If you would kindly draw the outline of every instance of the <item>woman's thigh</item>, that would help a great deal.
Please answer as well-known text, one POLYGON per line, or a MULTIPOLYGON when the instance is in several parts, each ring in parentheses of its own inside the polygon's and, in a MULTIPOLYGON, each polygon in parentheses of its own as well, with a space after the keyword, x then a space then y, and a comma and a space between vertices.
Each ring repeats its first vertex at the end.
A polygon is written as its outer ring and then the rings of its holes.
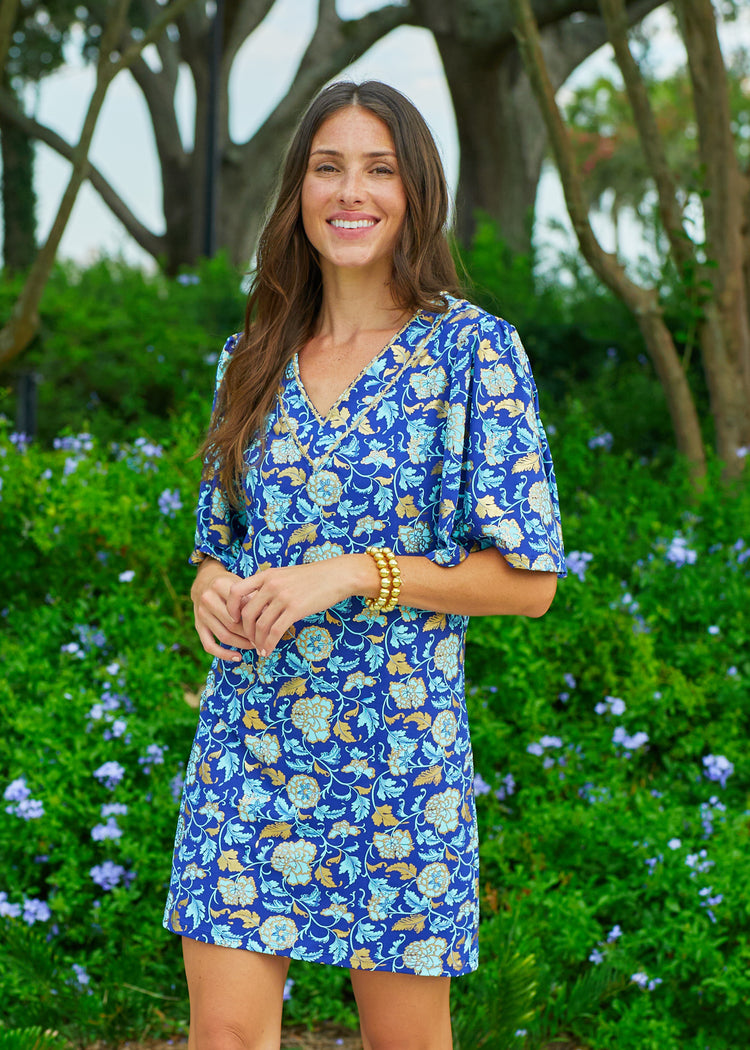
POLYGON ((188 1050, 278 1050, 280 1045, 283 990, 289 964, 287 958, 209 944, 183 937, 183 953, 190 1000, 190 1030, 188 1050))
POLYGON ((430 977, 379 971, 351 970, 350 974, 352 986, 358 1007, 364 1050, 451 1050, 452 1045, 450 1021, 450 977, 430 977))

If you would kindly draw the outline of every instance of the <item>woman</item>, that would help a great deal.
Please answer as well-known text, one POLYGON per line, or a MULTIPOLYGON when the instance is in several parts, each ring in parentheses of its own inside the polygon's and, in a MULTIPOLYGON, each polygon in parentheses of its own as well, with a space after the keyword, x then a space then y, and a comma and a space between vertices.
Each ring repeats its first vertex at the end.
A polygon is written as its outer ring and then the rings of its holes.
POLYGON ((385 84, 333 84, 312 103, 290 147, 276 205, 264 231, 243 334, 229 340, 219 363, 216 400, 199 502, 194 600, 196 630, 213 661, 187 775, 165 925, 182 936, 191 1004, 191 1050, 279 1047, 283 988, 290 957, 349 967, 366 1050, 447 1050, 450 1046, 449 981, 477 967, 477 849, 472 764, 463 688, 463 648, 468 615, 544 614, 564 568, 553 471, 527 358, 512 326, 453 296, 457 280, 444 235, 448 197, 437 149, 422 118, 408 100, 385 84))

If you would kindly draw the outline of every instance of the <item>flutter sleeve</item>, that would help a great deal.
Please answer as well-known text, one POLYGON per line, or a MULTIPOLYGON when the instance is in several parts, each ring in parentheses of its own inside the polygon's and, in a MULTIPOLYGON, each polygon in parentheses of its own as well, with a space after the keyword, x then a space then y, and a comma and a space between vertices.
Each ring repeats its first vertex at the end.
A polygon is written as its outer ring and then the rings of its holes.
POLYGON ((437 548, 426 555, 439 564, 451 567, 461 562, 470 551, 495 546, 514 568, 556 572, 561 577, 566 575, 557 487, 548 441, 539 414, 538 395, 526 352, 514 327, 502 320, 480 311, 470 337, 466 339, 452 376, 446 427, 437 548))
MULTIPOLYGON (((219 464, 215 461, 206 460, 204 464, 198 499, 194 549, 188 561, 197 566, 208 556, 222 563, 229 571, 233 571, 240 558, 243 538, 246 531, 245 516, 231 504, 219 482, 219 464)), ((235 335, 228 338, 218 362, 213 406, 215 410, 217 395, 232 353, 239 337, 235 335)))

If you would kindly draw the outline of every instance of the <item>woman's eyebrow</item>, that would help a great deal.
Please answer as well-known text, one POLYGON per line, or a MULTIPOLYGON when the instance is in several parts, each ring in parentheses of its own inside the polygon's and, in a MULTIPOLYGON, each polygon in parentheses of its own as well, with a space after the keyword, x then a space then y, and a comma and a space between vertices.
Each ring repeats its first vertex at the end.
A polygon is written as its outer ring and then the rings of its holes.
MULTIPOLYGON (((332 149, 320 148, 312 150, 310 156, 321 154, 326 156, 341 157, 344 155, 340 151, 332 149)), ((396 157, 395 152, 389 150, 364 152, 363 156, 370 158, 387 157, 396 157)))

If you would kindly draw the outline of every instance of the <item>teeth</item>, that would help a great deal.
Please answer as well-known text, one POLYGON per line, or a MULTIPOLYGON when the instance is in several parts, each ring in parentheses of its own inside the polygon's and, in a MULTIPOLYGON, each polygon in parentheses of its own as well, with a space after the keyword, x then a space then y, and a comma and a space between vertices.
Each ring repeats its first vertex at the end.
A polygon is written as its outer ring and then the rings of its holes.
POLYGON ((347 229, 357 229, 371 227, 375 225, 375 221, 366 219, 358 220, 354 220, 332 219, 331 224, 334 228, 347 229))

